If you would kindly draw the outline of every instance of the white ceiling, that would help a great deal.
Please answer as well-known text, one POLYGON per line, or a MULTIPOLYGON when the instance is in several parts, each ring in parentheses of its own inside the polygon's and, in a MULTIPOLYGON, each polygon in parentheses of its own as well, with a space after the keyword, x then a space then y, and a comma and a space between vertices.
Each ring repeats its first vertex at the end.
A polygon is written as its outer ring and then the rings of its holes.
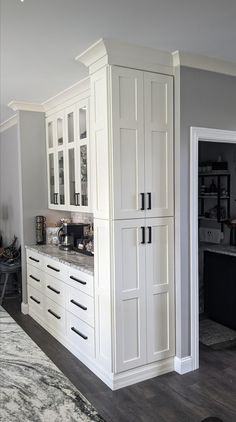
POLYGON ((23 0, 0 0, 1 6, 1 121, 4 121, 14 113, 6 106, 11 99, 34 102, 42 102, 71 85, 88 74, 87 69, 74 60, 75 57, 99 38, 106 37, 169 51, 181 50, 231 61, 236 63, 236 0, 23 0))

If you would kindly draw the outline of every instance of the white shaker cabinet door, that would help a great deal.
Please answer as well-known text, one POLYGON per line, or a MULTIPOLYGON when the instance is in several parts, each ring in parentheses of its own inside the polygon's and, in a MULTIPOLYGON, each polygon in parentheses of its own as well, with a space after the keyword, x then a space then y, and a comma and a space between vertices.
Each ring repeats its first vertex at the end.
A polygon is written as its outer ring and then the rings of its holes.
POLYGON ((146 269, 147 291, 147 359, 149 363, 173 356, 175 352, 175 329, 174 306, 174 235, 173 218, 152 218, 146 220, 147 229, 146 242, 146 269))
POLYGON ((113 175, 114 179, 113 194, 113 218, 118 219, 141 218, 145 216, 144 203, 144 170, 144 126, 143 103, 143 72, 126 68, 116 67, 111 67, 112 101, 112 127, 113 149, 113 175))
POLYGON ((147 217, 152 217, 173 216, 173 77, 146 72, 144 72, 144 92, 145 97, 144 101, 145 107, 145 184, 147 217))
POLYGON ((146 303, 145 280, 145 245, 143 237, 145 232, 144 224, 146 223, 143 218, 138 220, 134 220, 118 221, 114 222, 114 234, 116 255, 115 256, 115 359, 115 372, 120 372, 131 369, 146 363, 146 303))

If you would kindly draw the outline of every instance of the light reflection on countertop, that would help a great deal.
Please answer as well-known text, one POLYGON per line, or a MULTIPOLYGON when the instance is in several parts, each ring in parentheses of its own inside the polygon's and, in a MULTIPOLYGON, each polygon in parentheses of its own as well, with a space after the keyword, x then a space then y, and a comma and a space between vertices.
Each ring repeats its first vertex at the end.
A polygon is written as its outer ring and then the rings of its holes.
POLYGON ((232 246, 228 244, 213 244, 202 242, 200 242, 199 246, 200 250, 218 253, 232 256, 236 256, 236 246, 232 246))
POLYGON ((62 263, 70 266, 92 275, 94 274, 94 257, 85 255, 75 251, 66 251, 60 250, 58 246, 46 245, 30 245, 25 247, 28 249, 40 253, 62 263))

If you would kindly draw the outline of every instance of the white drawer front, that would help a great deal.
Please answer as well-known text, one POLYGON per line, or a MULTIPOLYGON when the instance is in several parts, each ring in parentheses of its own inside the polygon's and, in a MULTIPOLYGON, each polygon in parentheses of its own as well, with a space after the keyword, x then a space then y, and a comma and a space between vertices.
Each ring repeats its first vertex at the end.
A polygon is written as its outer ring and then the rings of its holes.
POLYGON ((94 357, 95 353, 94 346, 94 329, 84 322, 69 312, 67 312, 66 315, 67 336, 77 350, 89 356, 94 357))
POLYGON ((66 306, 67 310, 71 312, 85 322, 93 327, 94 327, 94 299, 91 297, 74 288, 70 287, 68 287, 67 299, 67 303, 66 306))
POLYGON ((93 297, 94 295, 94 278, 93 276, 71 267, 68 267, 68 272, 66 282, 72 286, 73 287, 93 297))
POLYGON ((44 283, 45 273, 41 270, 34 266, 30 264, 28 264, 27 267, 27 281, 32 287, 38 289, 36 290, 43 291, 44 289, 44 283))
POLYGON ((30 285, 28 283, 28 297, 29 309, 29 313, 33 312, 37 316, 42 320, 44 320, 44 295, 38 290, 34 288, 30 285))
POLYGON ((58 332, 59 334, 64 335, 66 327, 65 322, 65 309, 47 297, 45 295, 45 305, 44 309, 45 315, 45 320, 49 327, 58 332))
POLYGON ((45 273, 45 287, 44 291, 47 297, 54 301, 58 304, 65 308, 66 303, 65 294, 66 287, 67 287, 63 282, 56 278, 49 275, 50 274, 45 273))
POLYGON ((43 268, 43 256, 40 254, 36 252, 31 250, 27 250, 27 263, 28 263, 33 266, 38 268, 41 269, 43 268))
POLYGON ((63 281, 65 281, 67 272, 68 271, 68 267, 56 260, 45 257, 44 262, 44 271, 48 274, 59 279, 63 281))

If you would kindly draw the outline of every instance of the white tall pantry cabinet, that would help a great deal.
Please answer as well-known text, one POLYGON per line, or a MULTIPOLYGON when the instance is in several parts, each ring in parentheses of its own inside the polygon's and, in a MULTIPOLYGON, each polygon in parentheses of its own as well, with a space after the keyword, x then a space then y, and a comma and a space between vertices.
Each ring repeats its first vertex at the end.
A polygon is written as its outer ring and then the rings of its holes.
POLYGON ((170 371, 174 369, 175 341, 174 284, 174 216, 173 193, 173 76, 103 63, 104 58, 93 62, 88 51, 78 59, 90 66, 91 94, 90 102, 91 112, 91 164, 93 191, 93 202, 95 237, 95 314, 96 336, 96 360, 104 381, 114 389, 170 371))

